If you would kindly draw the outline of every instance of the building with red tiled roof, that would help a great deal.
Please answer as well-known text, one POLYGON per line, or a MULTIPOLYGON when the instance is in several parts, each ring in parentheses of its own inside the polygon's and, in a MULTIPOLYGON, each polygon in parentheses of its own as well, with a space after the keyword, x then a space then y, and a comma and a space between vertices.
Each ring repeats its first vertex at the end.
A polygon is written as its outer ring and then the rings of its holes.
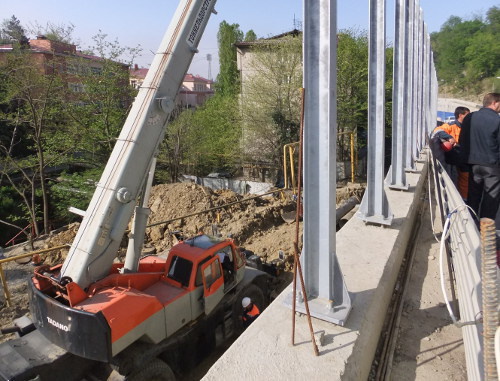
MULTIPOLYGON (((83 53, 77 49, 76 45, 47 39, 45 36, 37 36, 36 39, 29 40, 29 52, 33 61, 37 63, 41 71, 45 74, 50 74, 59 73, 68 84, 69 89, 73 92, 78 93, 84 91, 84 87, 81 81, 81 76, 90 70, 93 73, 101 73, 104 60, 100 57, 83 53)), ((0 63, 7 61, 7 54, 12 53, 14 49, 12 44, 0 45, 0 63)), ((128 65, 119 63, 124 71, 128 71, 128 65)))
MULTIPOLYGON (((212 81, 200 76, 187 73, 185 77, 176 99, 176 104, 182 107, 188 108, 197 107, 205 103, 207 99, 214 95, 213 85, 213 81, 212 81)), ((130 84, 137 89, 141 86, 148 72, 148 68, 139 68, 138 65, 134 65, 134 67, 130 69, 130 84)))
POLYGON ((129 78, 130 84, 133 88, 138 89, 142 84, 147 74, 149 69, 145 68, 139 68, 137 64, 135 64, 133 68, 130 69, 130 73, 129 78))

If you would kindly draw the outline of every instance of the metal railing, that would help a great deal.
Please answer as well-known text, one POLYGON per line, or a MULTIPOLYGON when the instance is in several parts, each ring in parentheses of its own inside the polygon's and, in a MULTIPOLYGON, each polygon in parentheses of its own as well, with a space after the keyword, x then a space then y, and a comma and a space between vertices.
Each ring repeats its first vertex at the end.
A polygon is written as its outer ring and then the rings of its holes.
POLYGON ((20 231, 13 237, 8 241, 6 242, 4 246, 14 245, 17 238, 22 234, 28 235, 31 234, 31 237, 34 238, 36 237, 35 231, 34 227, 32 223, 29 223, 25 228, 20 231), (28 228, 31 231, 27 232, 28 228))
MULTIPOLYGON (((449 236, 445 237, 453 265, 453 274, 449 274, 450 277, 455 277, 460 315, 460 319, 454 323, 462 329, 468 377, 469 380, 482 380, 484 375, 483 356, 483 345, 482 334, 483 330, 482 317, 481 263, 481 244, 479 232, 473 217, 469 211, 452 180, 446 171, 446 167, 433 157, 432 164, 436 186, 435 190, 439 203, 441 214, 445 219, 449 219, 449 236)), ((451 318, 456 321, 456 316, 451 318)))

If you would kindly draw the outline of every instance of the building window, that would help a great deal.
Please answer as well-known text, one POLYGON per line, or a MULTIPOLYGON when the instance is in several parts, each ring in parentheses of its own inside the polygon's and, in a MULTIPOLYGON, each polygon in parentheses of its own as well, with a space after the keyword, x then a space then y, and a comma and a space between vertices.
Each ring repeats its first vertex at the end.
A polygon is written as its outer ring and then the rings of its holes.
POLYGON ((69 83, 68 85, 70 90, 73 92, 78 93, 83 93, 84 91, 84 85, 81 83, 69 83))
POLYGON ((67 67, 67 73, 72 74, 78 74, 80 70, 78 69, 80 69, 78 64, 74 64, 74 63, 72 64, 68 64, 67 67))

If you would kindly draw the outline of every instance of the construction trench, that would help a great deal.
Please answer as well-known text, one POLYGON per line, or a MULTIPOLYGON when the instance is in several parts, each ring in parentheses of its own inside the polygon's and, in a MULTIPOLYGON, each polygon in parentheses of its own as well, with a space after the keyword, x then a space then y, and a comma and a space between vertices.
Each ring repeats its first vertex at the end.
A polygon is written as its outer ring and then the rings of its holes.
MULTIPOLYGON (((180 237, 190 237, 200 233, 215 234, 231 238, 248 253, 256 254, 261 267, 268 268, 277 275, 271 295, 274 299, 290 282, 293 263, 293 244, 296 224, 286 218, 287 214, 294 213, 296 206, 292 191, 272 191, 265 195, 255 196, 243 196, 229 190, 215 190, 190 183, 178 183, 153 186, 149 205, 151 210, 143 253, 145 255, 165 255, 171 247, 177 243, 180 237)), ((62 264, 78 228, 79 223, 73 223, 33 242, 33 248, 26 242, 4 250, 6 258, 24 254, 24 258, 0 264, 7 283, 7 289, 2 292, 0 312, 0 328, 8 332, 14 320, 29 313, 27 289, 27 278, 34 272, 33 259, 48 265, 62 264), (28 255, 34 249, 41 252, 34 256, 28 255), (47 251, 47 249, 60 247, 59 249, 47 251), (10 304, 7 300, 7 290, 9 295, 10 304)), ((364 188, 359 184, 350 184, 338 189, 337 200, 342 216, 349 218, 348 213, 362 196, 364 188)), ((215 349, 213 353, 203 360, 199 367, 185 374, 177 374, 178 379, 198 379, 235 339, 233 338, 215 349)), ((17 334, 7 333, 0 337, 0 342, 15 338, 17 334)), ((127 247, 124 241, 119 256, 124 254, 127 247)), ((338 221, 339 227, 346 222, 339 217, 338 221)))

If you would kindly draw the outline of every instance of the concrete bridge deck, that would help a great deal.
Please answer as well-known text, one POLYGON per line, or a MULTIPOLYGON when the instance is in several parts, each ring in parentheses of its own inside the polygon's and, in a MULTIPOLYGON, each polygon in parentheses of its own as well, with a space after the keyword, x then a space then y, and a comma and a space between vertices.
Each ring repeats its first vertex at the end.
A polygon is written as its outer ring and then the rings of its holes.
POLYGON ((212 367, 203 380, 220 380, 243 379, 250 380, 265 379, 288 380, 302 379, 319 380, 367 380, 401 263, 415 227, 426 191, 425 183, 428 167, 419 162, 416 173, 408 173, 410 191, 386 190, 394 215, 393 225, 389 227, 367 225, 358 218, 352 218, 337 234, 337 255, 353 304, 353 308, 344 328, 313 318, 313 327, 317 336, 323 334, 323 344, 319 347, 320 355, 316 358, 312 348, 306 316, 296 317, 296 346, 291 345, 292 312, 282 302, 291 291, 291 286, 286 289, 212 367))

